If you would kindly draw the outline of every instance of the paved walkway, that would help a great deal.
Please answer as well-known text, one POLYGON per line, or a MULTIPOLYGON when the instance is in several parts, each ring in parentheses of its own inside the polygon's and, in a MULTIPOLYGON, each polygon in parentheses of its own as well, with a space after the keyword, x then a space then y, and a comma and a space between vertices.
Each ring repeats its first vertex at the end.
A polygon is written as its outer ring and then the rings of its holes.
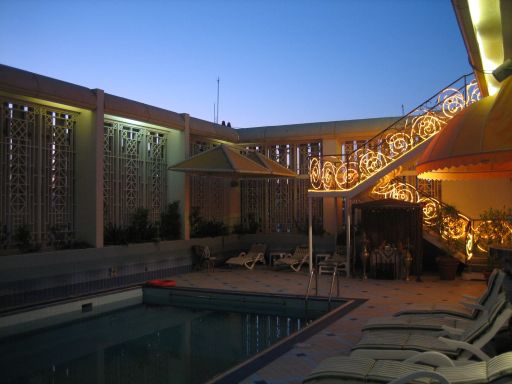
MULTIPOLYGON (((371 317, 390 315, 402 309, 435 303, 442 306, 461 307, 458 303, 462 295, 467 294, 477 296, 485 289, 484 281, 465 281, 458 279, 454 281, 442 281, 436 276, 423 276, 423 282, 382 280, 367 280, 340 278, 340 296, 348 298, 361 298, 368 299, 365 303, 302 343, 296 345, 288 352, 241 382, 245 384, 268 384, 301 383, 304 377, 323 359, 330 356, 349 353, 350 349, 361 337, 361 326, 371 317)), ((263 267, 251 271, 244 269, 216 269, 214 273, 203 271, 173 276, 179 286, 259 292, 294 294, 305 294, 308 281, 307 272, 296 272, 284 270, 273 270, 263 267)), ((327 295, 329 290, 330 276, 322 275, 319 282, 319 295, 327 295)))

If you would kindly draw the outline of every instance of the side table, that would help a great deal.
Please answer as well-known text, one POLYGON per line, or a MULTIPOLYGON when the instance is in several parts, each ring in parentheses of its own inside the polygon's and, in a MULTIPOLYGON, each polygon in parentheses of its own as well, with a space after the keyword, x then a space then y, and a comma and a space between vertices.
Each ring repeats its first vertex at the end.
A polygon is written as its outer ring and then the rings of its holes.
POLYGON ((285 257, 290 252, 282 251, 273 251, 269 252, 269 266, 271 266, 275 263, 274 262, 276 259, 285 257))

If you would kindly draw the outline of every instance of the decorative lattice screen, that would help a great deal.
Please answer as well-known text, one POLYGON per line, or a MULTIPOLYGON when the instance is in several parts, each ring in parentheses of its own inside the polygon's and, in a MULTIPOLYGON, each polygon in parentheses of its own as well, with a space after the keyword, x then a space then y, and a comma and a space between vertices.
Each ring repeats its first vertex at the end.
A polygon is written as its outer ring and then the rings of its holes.
POLYGON ((160 214, 165 207, 167 182, 166 181, 167 168, 166 151, 167 145, 165 132, 111 120, 106 120, 104 124, 104 222, 116 225, 128 225, 131 214, 138 208, 142 207, 149 210, 149 219, 154 222, 160 220, 160 214))
MULTIPOLYGON (((260 225, 261 232, 303 232, 307 230, 308 210, 307 199, 308 179, 263 179, 261 180, 241 180, 241 218, 243 226, 248 226, 250 217, 260 225)), ((266 146, 247 147, 253 150, 257 150, 283 165, 295 171, 300 175, 308 176, 309 156, 320 154, 321 148, 320 143, 302 143, 298 144, 278 144, 266 146)), ((313 216, 315 220, 322 222, 322 200, 313 198, 313 216)))
POLYGON ((72 239, 74 231, 74 135, 77 113, 19 101, 1 99, 0 140, 0 241, 5 244, 12 243, 14 233, 22 226, 26 226, 31 233, 33 243, 46 243, 56 239, 72 239))

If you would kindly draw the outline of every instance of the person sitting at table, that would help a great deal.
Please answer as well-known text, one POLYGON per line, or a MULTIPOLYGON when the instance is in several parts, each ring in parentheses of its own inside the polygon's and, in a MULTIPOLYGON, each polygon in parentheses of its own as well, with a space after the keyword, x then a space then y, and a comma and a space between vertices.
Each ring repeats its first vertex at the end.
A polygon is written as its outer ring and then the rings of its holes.
POLYGON ((412 256, 408 248, 409 247, 404 246, 400 240, 397 244, 397 250, 399 257, 399 261, 401 268, 401 277, 406 280, 408 280, 412 261, 412 256))

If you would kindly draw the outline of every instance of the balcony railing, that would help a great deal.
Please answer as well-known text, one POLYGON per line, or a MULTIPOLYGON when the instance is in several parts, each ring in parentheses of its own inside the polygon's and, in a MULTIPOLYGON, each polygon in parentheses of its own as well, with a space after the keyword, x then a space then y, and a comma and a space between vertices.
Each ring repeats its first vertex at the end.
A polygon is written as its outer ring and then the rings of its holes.
POLYGON ((349 153, 330 155, 325 155, 310 158, 309 174, 312 191, 338 191, 343 192, 352 190, 373 176, 389 167, 390 171, 395 162, 423 144, 441 130, 453 116, 470 104, 480 99, 480 91, 472 73, 461 77, 422 104, 370 139, 363 143, 360 147, 349 153))

